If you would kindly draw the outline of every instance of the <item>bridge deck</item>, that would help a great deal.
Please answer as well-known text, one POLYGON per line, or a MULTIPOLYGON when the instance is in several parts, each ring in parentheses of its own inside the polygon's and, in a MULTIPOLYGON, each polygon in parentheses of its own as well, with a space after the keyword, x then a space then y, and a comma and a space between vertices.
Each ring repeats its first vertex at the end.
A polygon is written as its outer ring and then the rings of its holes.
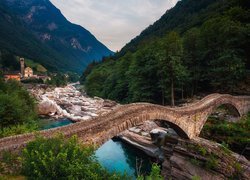
POLYGON ((119 106, 114 110, 102 116, 97 117, 91 120, 81 122, 58 128, 10 137, 0 139, 0 151, 7 150, 14 150, 25 146, 30 141, 34 139, 37 134, 48 138, 52 137, 56 134, 61 133, 65 135, 65 137, 69 137, 75 134, 85 143, 92 143, 101 144, 128 128, 135 126, 137 124, 147 120, 152 120, 159 119, 167 121, 175 125, 186 134, 188 138, 194 138, 198 136, 207 118, 214 110, 216 108, 222 104, 230 104, 238 111, 240 115, 246 114, 250 109, 250 96, 235 96, 219 94, 212 94, 199 101, 188 106, 174 108, 146 103, 136 103, 119 106))

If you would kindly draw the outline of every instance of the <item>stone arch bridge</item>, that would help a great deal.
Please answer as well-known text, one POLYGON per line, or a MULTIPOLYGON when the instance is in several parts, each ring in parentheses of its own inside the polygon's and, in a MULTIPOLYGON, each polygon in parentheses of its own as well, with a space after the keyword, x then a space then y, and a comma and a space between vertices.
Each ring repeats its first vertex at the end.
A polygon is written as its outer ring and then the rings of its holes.
POLYGON ((76 134, 83 143, 92 143, 100 145, 125 130, 147 120, 163 120, 169 122, 179 135, 190 139, 198 137, 209 115, 218 107, 225 104, 235 115, 242 116, 250 110, 250 96, 235 96, 219 94, 211 94, 198 102, 187 106, 174 108, 163 106, 146 103, 136 103, 120 106, 108 113, 88 121, 85 121, 62 127, 21 135, 0 139, 0 151, 7 150, 16 150, 25 146, 30 141, 34 139, 37 134, 41 135, 47 138, 53 137, 56 134, 61 133, 65 135, 66 138, 76 134))

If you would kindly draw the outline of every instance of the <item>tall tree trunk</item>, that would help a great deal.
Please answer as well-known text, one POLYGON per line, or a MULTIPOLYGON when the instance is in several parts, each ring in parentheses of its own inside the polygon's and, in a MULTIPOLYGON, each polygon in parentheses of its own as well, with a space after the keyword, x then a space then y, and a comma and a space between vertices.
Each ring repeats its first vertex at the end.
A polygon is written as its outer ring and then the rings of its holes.
POLYGON ((192 82, 191 93, 191 99, 193 97, 195 89, 195 82, 192 82))
POLYGON ((171 106, 175 106, 174 93, 174 80, 175 79, 171 78, 171 106))
POLYGON ((197 93, 198 85, 198 80, 199 76, 197 75, 198 73, 198 68, 196 65, 195 70, 195 79, 194 90, 194 94, 193 95, 197 93))
POLYGON ((162 104, 164 107, 165 103, 165 97, 164 88, 162 88, 162 104))
POLYGON ((184 98, 184 89, 182 84, 182 101, 184 98))

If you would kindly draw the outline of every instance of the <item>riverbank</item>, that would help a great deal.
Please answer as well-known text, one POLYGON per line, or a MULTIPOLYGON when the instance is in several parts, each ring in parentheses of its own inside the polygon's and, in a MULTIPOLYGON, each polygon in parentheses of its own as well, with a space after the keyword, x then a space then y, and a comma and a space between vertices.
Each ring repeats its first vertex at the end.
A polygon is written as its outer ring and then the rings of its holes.
POLYGON ((191 179, 195 178, 204 179, 248 179, 250 176, 250 162, 243 156, 232 151, 225 146, 209 140, 201 138, 197 138, 192 140, 184 139, 172 134, 173 129, 158 127, 159 123, 151 122, 147 121, 147 122, 122 132, 119 136, 123 141, 143 151, 149 156, 158 159, 162 166, 162 174, 165 178, 184 179, 191 179), (158 133, 158 137, 154 136, 158 133))
POLYGON ((82 93, 74 86, 76 84, 70 84, 66 86, 54 88, 49 86, 43 85, 31 85, 27 86, 30 93, 35 97, 38 102, 38 106, 37 108, 38 114, 43 116, 47 116, 58 119, 59 118, 67 118, 75 122, 86 120, 90 120, 90 119, 104 114, 112 110, 120 105, 112 101, 106 100, 96 97, 92 98, 88 97, 82 93))

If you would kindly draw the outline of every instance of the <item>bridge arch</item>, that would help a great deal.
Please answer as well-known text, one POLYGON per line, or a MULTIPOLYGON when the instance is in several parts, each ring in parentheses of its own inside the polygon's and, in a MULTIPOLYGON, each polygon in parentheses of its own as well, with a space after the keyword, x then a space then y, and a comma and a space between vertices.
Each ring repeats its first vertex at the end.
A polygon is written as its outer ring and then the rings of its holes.
POLYGON ((242 115, 241 110, 240 112, 240 107, 238 107, 236 103, 228 102, 223 102, 223 103, 213 106, 212 107, 210 111, 207 113, 209 113, 207 117, 207 118, 220 107, 223 106, 227 109, 226 110, 230 111, 230 113, 236 117, 241 117, 242 115))
MULTIPOLYGON (((142 123, 146 121, 150 121, 161 120, 169 124, 171 128, 172 128, 176 131, 179 136, 183 138, 190 139, 190 134, 188 134, 190 127, 192 127, 192 123, 191 126, 186 125, 188 124, 188 123, 184 121, 180 121, 173 110, 170 108, 168 108, 156 105, 150 105, 140 104, 140 107, 138 104, 137 107, 138 109, 134 112, 129 109, 125 110, 129 113, 128 114, 124 113, 123 115, 119 116, 116 117, 118 118, 113 118, 111 124, 113 125, 108 124, 103 126, 102 128, 106 129, 90 140, 90 141, 100 145, 104 143, 108 140, 116 136, 122 132, 126 130, 142 123)), ((113 116, 116 116, 116 114, 120 114, 120 112, 114 112, 113 116)))
POLYGON ((38 134, 46 138, 50 138, 59 133, 64 134, 66 138, 76 134, 84 143, 95 143, 100 145, 125 130, 136 125, 148 120, 153 120, 160 119, 172 123, 176 129, 180 129, 190 139, 197 137, 200 133, 210 114, 219 106, 223 104, 227 104, 227 107, 233 108, 240 116, 247 114, 250 109, 250 96, 235 96, 219 94, 211 94, 198 102, 181 108, 173 108, 157 105, 146 103, 138 103, 126 105, 122 105, 116 108, 112 111, 89 121, 84 121, 74 124, 54 129, 41 131, 38 132, 15 136, 0 139, 0 151, 7 150, 14 150, 22 148, 29 142, 33 140, 36 136, 38 134))
MULTIPOLYGON (((166 120, 157 119, 155 120, 151 120, 153 121, 157 121, 161 123, 167 124, 168 127, 173 129, 179 137, 186 139, 190 139, 189 138, 185 131, 179 127, 179 126, 174 123, 170 122, 172 121, 166 120)), ((164 126, 165 125, 161 126, 160 124, 160 127, 164 127, 167 128, 166 125, 164 126)))
POLYGON ((209 108, 205 112, 203 117, 200 122, 196 123, 199 125, 198 132, 197 131, 196 136, 199 136, 201 132, 209 117, 214 112, 220 107, 223 106, 227 109, 226 110, 230 111, 230 112, 234 117, 238 117, 240 120, 240 117, 242 117, 244 113, 241 110, 243 109, 238 104, 234 102, 229 98, 227 99, 223 99, 223 101, 215 102, 215 104, 209 108))

